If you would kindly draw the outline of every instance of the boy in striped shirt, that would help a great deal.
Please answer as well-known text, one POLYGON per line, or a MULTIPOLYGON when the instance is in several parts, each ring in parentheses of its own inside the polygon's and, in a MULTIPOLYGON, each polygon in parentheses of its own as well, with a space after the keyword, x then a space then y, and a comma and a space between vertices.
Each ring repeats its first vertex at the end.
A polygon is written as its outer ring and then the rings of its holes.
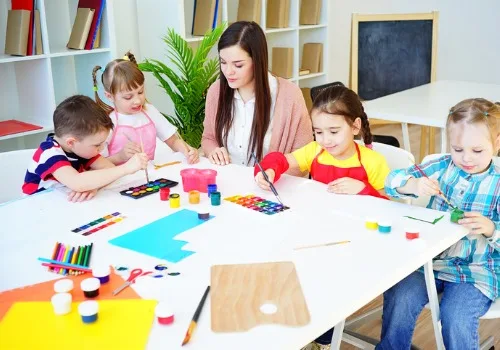
POLYGON ((24 193, 30 195, 50 188, 60 184, 68 187, 71 191, 68 198, 71 201, 80 201, 92 199, 99 188, 103 187, 121 177, 146 168, 148 159, 144 153, 139 153, 135 155, 122 165, 116 166, 107 159, 99 154, 113 126, 111 119, 93 100, 86 96, 76 95, 68 98, 58 105, 53 115, 54 133, 48 135, 35 152, 27 170, 24 183, 22 189, 24 193))

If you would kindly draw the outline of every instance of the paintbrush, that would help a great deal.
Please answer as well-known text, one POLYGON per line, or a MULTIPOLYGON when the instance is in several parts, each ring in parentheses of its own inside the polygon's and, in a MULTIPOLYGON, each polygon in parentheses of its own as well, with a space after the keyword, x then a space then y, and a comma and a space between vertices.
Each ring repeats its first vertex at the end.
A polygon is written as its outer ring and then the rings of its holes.
POLYGON ((154 164, 155 171, 156 170, 157 170, 161 168, 173 165, 183 163, 180 161, 175 161, 171 162, 162 164, 154 164))
MULTIPOLYGON (((144 153, 143 141, 142 140, 142 136, 139 132, 140 143, 141 147, 141 152, 144 153)), ((145 170, 146 180, 147 178, 147 183, 151 182, 149 180, 149 176, 148 172, 147 167, 143 170, 145 170)))
POLYGON ((280 198, 276 189, 273 184, 270 180, 267 174, 263 169, 259 162, 258 161, 254 152, 251 153, 251 154, 255 161, 256 166, 257 165, 261 172, 264 178, 269 184, 272 191, 277 199, 280 203, 282 205, 284 205, 280 198))
POLYGON ((194 331, 197 325, 198 320, 204 305, 206 299, 210 289, 210 286, 207 286, 207 287, 194 314, 184 339, 182 343, 182 347, 183 346, 189 342, 194 331))
MULTIPOLYGON (((452 209, 456 209, 456 207, 452 205, 441 190, 439 188, 439 194, 444 200, 452 209)), ((429 178, 425 173, 417 164, 413 162, 413 163, 416 168, 420 173, 423 176, 429 179, 429 178)))
POLYGON ((336 242, 331 242, 319 244, 306 246, 300 246, 293 249, 295 250, 307 249, 312 248, 323 247, 337 245, 343 244, 350 243, 350 241, 340 241, 336 242))

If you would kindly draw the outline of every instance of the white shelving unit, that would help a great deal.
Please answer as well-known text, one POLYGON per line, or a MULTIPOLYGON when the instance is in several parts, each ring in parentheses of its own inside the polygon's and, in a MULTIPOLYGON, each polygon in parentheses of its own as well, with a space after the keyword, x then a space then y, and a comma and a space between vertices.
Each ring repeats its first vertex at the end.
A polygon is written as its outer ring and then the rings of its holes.
MULTIPOLYGON (((272 47, 290 47, 294 49, 293 77, 289 79, 302 87, 312 87, 327 83, 328 55, 328 33, 329 25, 327 17, 329 0, 322 0, 320 19, 320 23, 316 25, 299 25, 300 7, 301 1, 309 0, 290 0, 289 27, 285 28, 266 28, 266 18, 267 0, 261 0, 261 12, 260 25, 265 31, 268 43, 269 61, 269 67, 272 68, 272 47), (299 76, 303 43, 316 42, 323 43, 323 72, 299 76)), ((191 33, 195 0, 137 0, 137 18, 138 22, 140 53, 141 59, 151 58, 160 60, 168 64, 166 56, 166 46, 161 39, 166 33, 168 28, 172 28, 189 42, 196 45, 203 37, 193 37, 191 33)), ((162 89, 158 87, 156 80, 152 77, 146 77, 146 88, 148 97, 162 111, 172 111, 172 106, 162 89)), ((219 0, 222 7, 222 20, 228 23, 236 22, 239 0, 219 0)), ((213 53, 216 54, 216 47, 213 53)))
POLYGON ((55 107, 65 98, 75 94, 82 94, 93 97, 93 91, 91 73, 95 65, 105 66, 109 61, 115 58, 115 34, 113 14, 113 0, 106 0, 106 4, 101 21, 101 31, 100 48, 92 50, 73 50, 65 48, 69 38, 76 13, 78 0, 36 0, 36 7, 40 12, 43 51, 43 55, 38 55, 19 57, 4 54, 6 27, 8 12, 11 8, 11 0, 0 0, 0 78, 2 89, 0 96, 0 120, 6 120, 13 119, 35 124, 44 127, 40 130, 9 135, 0 137, 0 152, 29 147, 36 147, 46 134, 52 130, 52 117, 55 107))

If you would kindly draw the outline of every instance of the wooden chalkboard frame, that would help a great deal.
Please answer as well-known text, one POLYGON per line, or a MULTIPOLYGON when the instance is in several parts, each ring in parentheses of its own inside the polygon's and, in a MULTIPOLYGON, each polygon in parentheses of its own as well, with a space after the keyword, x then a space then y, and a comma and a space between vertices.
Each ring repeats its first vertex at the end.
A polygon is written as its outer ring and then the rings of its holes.
POLYGON ((431 69, 431 73, 430 82, 436 81, 437 45, 438 23, 439 13, 435 11, 428 13, 398 14, 383 14, 363 15, 354 13, 352 17, 351 55, 351 89, 357 93, 358 91, 358 58, 359 22, 401 21, 426 20, 432 20, 432 46, 431 69))

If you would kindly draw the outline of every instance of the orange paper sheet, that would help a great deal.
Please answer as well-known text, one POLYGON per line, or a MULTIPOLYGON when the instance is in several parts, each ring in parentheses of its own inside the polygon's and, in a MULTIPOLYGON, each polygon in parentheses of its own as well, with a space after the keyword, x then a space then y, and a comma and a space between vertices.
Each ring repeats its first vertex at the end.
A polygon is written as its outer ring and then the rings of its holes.
MULTIPOLYGON (((15 289, 10 290, 0 293, 0 322, 4 316, 14 302, 29 301, 50 301, 52 296, 55 294, 53 287, 56 280, 53 280, 15 289)), ((112 291, 123 284, 125 281, 122 277, 116 274, 112 269, 109 282, 101 286, 99 291, 100 293, 96 300, 114 299, 140 299, 139 295, 130 287, 126 288, 116 296, 112 296, 112 291)), ((80 282, 84 279, 91 277, 89 273, 77 276, 72 276, 66 277, 73 280, 74 284, 74 288, 72 292, 73 297, 73 301, 81 301, 86 300, 80 287, 80 282)))
POLYGON ((123 299, 99 301, 98 319, 95 323, 89 324, 83 323, 77 309, 79 302, 72 304, 72 310, 69 314, 60 316, 54 314, 51 302, 15 302, 0 323, 0 349, 35 349, 39 350, 68 349, 74 350, 121 349, 145 349, 154 320, 154 309, 158 301, 138 299, 129 300, 123 299))

